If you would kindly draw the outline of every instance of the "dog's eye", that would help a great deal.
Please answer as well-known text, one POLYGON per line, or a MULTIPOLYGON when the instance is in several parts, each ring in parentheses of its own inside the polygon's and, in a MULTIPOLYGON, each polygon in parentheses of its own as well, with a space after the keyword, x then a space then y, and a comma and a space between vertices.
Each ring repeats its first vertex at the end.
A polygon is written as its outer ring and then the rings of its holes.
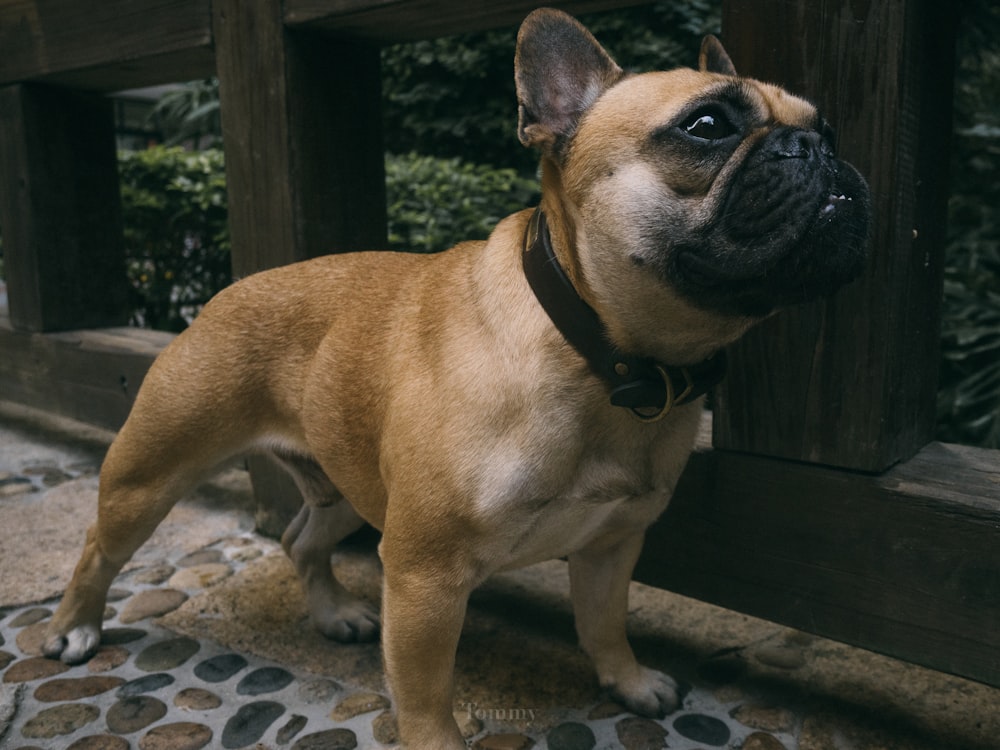
POLYGON ((716 108, 699 110, 694 113, 680 126, 689 136, 697 139, 709 141, 723 139, 735 133, 736 129, 725 115, 716 108))

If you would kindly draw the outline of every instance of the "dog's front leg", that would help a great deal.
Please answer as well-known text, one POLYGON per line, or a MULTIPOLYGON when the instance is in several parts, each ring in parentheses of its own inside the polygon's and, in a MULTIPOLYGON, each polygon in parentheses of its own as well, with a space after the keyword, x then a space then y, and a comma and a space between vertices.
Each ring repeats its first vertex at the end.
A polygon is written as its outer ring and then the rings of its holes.
POLYGON ((571 591, 577 630, 581 645, 594 662, 601 686, 607 689, 630 710, 641 715, 663 717, 678 707, 677 684, 669 676, 638 664, 626 637, 626 622, 628 607, 628 591, 632 573, 642 547, 644 534, 640 533, 621 538, 602 539, 569 556, 571 591))
MULTIPOLYGON (((449 561, 412 550, 403 550, 387 532, 380 546, 384 567, 382 628, 385 669, 395 709, 402 745, 409 750, 458 750, 466 747, 453 716, 453 674, 456 651, 472 586, 461 566, 448 565, 449 561)), ((408 539, 405 546, 410 547, 416 542, 408 539)))

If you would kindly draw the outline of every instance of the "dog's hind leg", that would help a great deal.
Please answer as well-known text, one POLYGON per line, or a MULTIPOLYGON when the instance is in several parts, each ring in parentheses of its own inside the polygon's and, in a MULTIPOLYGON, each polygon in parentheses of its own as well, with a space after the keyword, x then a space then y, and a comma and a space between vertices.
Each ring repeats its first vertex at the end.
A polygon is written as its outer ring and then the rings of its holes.
POLYGON ((331 565, 331 556, 336 544, 363 525, 363 521, 335 487, 317 463, 309 457, 276 453, 279 462, 291 474, 305 501, 301 510, 282 535, 282 545, 293 563, 303 585, 311 618, 318 630, 327 637, 340 642, 363 642, 375 640, 379 629, 379 619, 376 609, 344 588, 334 576, 331 565))

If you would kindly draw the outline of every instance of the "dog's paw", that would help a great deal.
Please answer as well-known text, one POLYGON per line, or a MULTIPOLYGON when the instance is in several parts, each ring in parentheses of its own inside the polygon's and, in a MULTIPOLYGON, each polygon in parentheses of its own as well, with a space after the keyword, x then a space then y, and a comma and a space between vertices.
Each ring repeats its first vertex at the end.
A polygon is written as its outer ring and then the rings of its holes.
POLYGON ((612 697, 632 712, 642 716, 662 718, 676 710, 680 706, 679 688, 675 680, 667 675, 658 671, 640 666, 633 677, 608 686, 612 697))
POLYGON ((379 615, 371 605, 361 600, 355 600, 348 602, 343 602, 334 608, 329 609, 318 616, 314 614, 313 619, 318 630, 327 638, 342 643, 363 643, 377 640, 380 627, 379 615))
POLYGON ((42 649, 44 655, 51 658, 58 658, 66 664, 77 664, 87 661, 97 650, 100 643, 101 634, 99 626, 89 625, 82 625, 74 628, 64 635, 60 634, 51 634, 44 643, 42 649))

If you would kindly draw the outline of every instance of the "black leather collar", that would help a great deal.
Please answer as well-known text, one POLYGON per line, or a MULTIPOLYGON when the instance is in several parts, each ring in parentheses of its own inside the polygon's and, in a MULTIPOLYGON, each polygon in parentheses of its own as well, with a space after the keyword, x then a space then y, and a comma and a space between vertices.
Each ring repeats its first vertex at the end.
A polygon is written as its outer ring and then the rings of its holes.
POLYGON ((664 417, 674 406, 689 403, 709 391, 724 377, 726 366, 725 351, 720 351, 700 364, 683 367, 664 365, 651 358, 631 355, 621 352, 608 340, 604 326, 595 310, 580 297, 553 252, 545 215, 539 207, 531 217, 524 240, 522 258, 525 275, 536 297, 559 331, 587 362, 593 372, 609 385, 611 404, 630 410, 643 421, 656 421, 664 417))

